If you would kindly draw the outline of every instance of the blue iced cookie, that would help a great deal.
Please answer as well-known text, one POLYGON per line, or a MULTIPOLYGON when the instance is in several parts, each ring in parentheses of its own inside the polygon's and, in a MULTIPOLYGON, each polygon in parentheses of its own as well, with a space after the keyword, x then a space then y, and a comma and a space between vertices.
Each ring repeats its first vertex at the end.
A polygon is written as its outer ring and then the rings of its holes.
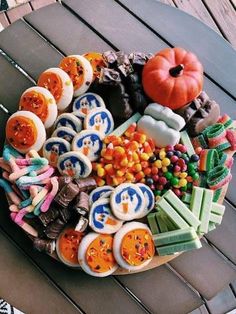
POLYGON ((114 123, 113 118, 111 114, 107 109, 103 108, 98 108, 90 111, 84 120, 84 125, 85 129, 88 129, 95 130, 106 135, 110 133, 111 133, 114 128, 114 123))
POLYGON ((83 124, 85 116, 81 111, 77 110, 75 111, 73 111, 72 114, 81 120, 82 124, 83 124))
POLYGON ((146 202, 143 193, 139 187, 135 184, 129 183, 124 183, 115 188, 111 195, 110 201, 113 214, 119 219, 127 221, 132 220, 138 218, 142 215, 144 214, 146 202))
POLYGON ((123 223, 123 222, 115 217, 114 216, 112 212, 110 207, 110 203, 109 199, 103 198, 98 200, 94 203, 90 209, 89 216, 89 226, 96 232, 106 234, 112 234, 117 232, 121 227, 123 223))
POLYGON ((105 185, 101 187, 98 187, 91 192, 89 196, 89 202, 90 206, 99 199, 102 198, 109 198, 111 194, 114 190, 114 188, 108 185, 105 185))
POLYGON ((86 156, 92 161, 93 161, 97 160, 100 156, 101 151, 103 146, 103 144, 102 140, 104 136, 100 133, 96 131, 92 130, 83 130, 74 137, 72 144, 72 150, 81 152, 82 153, 86 156))
POLYGON ((88 176, 91 173, 92 169, 92 165, 89 159, 84 155, 82 153, 73 151, 74 152, 68 152, 64 154, 59 157, 57 165, 58 169, 62 175, 69 176, 73 178, 84 178, 88 176))
POLYGON ((94 93, 86 93, 76 98, 73 104, 73 111, 77 111, 81 113, 84 117, 93 109, 99 108, 101 107, 105 107, 105 104, 102 98, 98 95, 94 93))
POLYGON ((43 156, 47 159, 48 159, 50 165, 56 167, 57 165, 58 160, 59 156, 65 153, 70 151, 71 145, 64 139, 57 137, 52 137, 48 139, 47 139, 43 146, 43 156))
POLYGON ((58 137, 64 139, 68 142, 71 143, 73 139, 77 133, 71 128, 67 127, 60 127, 55 130, 54 131, 52 135, 52 137, 58 137))
POLYGON ((143 193, 145 200, 145 208, 144 213, 139 217, 141 218, 145 216, 154 208, 155 202, 155 198, 153 193, 151 189, 146 185, 142 183, 137 183, 137 185, 141 190, 143 193))
POLYGON ((61 127, 67 127, 72 129, 77 132, 80 132, 82 128, 82 123, 80 119, 71 113, 62 113, 57 119, 55 123, 55 129, 61 127))

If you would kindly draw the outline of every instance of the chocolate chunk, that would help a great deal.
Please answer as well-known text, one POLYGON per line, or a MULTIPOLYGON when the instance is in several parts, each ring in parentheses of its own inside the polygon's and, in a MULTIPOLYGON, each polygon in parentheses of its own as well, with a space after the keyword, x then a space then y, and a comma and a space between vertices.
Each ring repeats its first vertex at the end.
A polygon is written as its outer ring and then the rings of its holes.
POLYGON ((60 176, 58 179, 59 187, 59 191, 66 185, 71 182, 72 182, 72 178, 68 176, 60 176))
POLYGON ((65 225, 65 223, 62 219, 58 218, 57 219, 46 227, 45 231, 45 235, 50 239, 56 239, 59 235, 60 233, 63 229, 65 225))
POLYGON ((77 197, 76 203, 75 203, 74 207, 73 207, 76 212, 81 215, 86 215, 89 211, 89 196, 88 194, 84 192, 80 192, 78 196, 77 197))
POLYGON ((67 207, 60 207, 59 210, 60 216, 65 223, 66 223, 71 219, 72 215, 72 211, 67 207))
POLYGON ((88 178, 80 179, 75 179, 75 182, 79 188, 80 192, 89 192, 97 187, 97 184, 94 178, 90 177, 86 177, 88 178))
POLYGON ((112 85, 116 85, 120 83, 121 82, 121 78, 119 72, 113 69, 106 68, 102 68, 101 70, 99 79, 99 83, 103 84, 112 85))
POLYGON ((52 254, 55 250, 56 244, 55 246, 55 241, 45 239, 35 238, 33 242, 34 249, 35 248, 41 252, 46 252, 50 254, 52 254))
POLYGON ((103 53, 102 56, 105 61, 108 65, 108 67, 114 67, 117 63, 117 56, 115 52, 113 51, 107 51, 103 53))
POLYGON ((79 192, 79 187, 75 184, 71 182, 70 182, 62 188, 55 198, 55 202, 59 204, 61 206, 67 208, 69 204, 76 196, 79 192))
POLYGON ((117 66, 121 73, 126 77, 133 72, 133 68, 130 62, 128 55, 123 52, 119 51, 118 53, 117 51, 117 66))
POLYGON ((75 231, 82 232, 83 232, 87 229, 88 225, 88 219, 82 216, 79 219, 79 220, 75 228, 75 231))
POLYGON ((50 207, 47 212, 42 213, 41 212, 39 216, 38 216, 40 220, 45 227, 50 223, 57 219, 59 216, 59 210, 54 207, 50 207))
POLYGON ((123 84, 120 84, 116 86, 112 86, 109 90, 109 94, 107 94, 108 103, 107 104, 108 109, 110 110, 112 114, 115 121, 117 120, 115 119, 120 119, 124 120, 130 117, 133 113, 132 107, 131 106, 129 102, 129 95, 125 92, 125 88, 123 84))
POLYGON ((193 137, 196 136, 209 126, 216 123, 218 121, 220 114, 220 108, 218 104, 214 101, 210 101, 207 105, 205 110, 205 107, 198 111, 186 126, 187 132, 188 130, 189 135, 193 137))

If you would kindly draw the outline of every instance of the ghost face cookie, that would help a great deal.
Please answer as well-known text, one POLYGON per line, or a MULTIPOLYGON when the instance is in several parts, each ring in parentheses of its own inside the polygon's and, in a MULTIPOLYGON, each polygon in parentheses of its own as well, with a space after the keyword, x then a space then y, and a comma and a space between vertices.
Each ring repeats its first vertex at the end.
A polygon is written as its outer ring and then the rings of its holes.
POLYGON ((124 183, 115 188, 116 189, 112 192, 110 200, 113 214, 119 219, 127 221, 132 220, 136 218, 139 218, 143 214, 145 210, 145 206, 146 202, 145 201, 144 196, 141 190, 137 185, 129 183, 124 183))
POLYGON ((144 196, 145 200, 145 209, 141 216, 139 217, 141 218, 145 216, 154 208, 155 202, 155 198, 153 193, 151 189, 146 185, 142 183, 137 183, 137 185, 141 190, 144 196))
POLYGON ((94 161, 98 159, 100 155, 100 153, 102 149, 103 144, 102 140, 104 136, 100 133, 96 131, 92 130, 86 130, 82 131, 78 134, 75 137, 72 144, 72 148, 74 151, 78 151, 82 153, 86 156, 92 161, 94 161))
POLYGON ((50 165, 56 167, 59 156, 65 153, 70 151, 70 144, 65 140, 61 138, 57 137, 51 137, 53 138, 49 138, 44 144, 43 149, 43 156, 48 159, 50 165))
POLYGON ((69 176, 73 178, 84 178, 88 176, 91 173, 92 169, 92 165, 90 161, 86 156, 79 152, 68 152, 64 154, 59 157, 57 165, 58 169, 62 175, 69 176))
POLYGON ((137 222, 128 222, 115 234, 113 247, 115 259, 120 266, 130 271, 133 271, 141 269, 146 266, 150 263, 155 253, 155 248, 151 232, 147 225, 137 222))
POLYGON ((60 127, 58 128, 53 132, 52 137, 58 137, 63 139, 70 143, 71 143, 73 139, 76 135, 77 134, 73 129, 66 127, 60 127))
POLYGON ((118 267, 113 255, 113 236, 106 234, 98 234, 94 232, 91 232, 84 237, 81 242, 79 246, 78 253, 78 260, 82 269, 90 275, 97 277, 104 277, 112 274, 118 267))
POLYGON ((109 198, 112 192, 113 190, 114 192, 114 188, 108 185, 104 185, 106 186, 98 187, 91 192, 89 196, 89 202, 90 206, 99 199, 102 198, 109 198))
POLYGON ((103 99, 98 95, 94 93, 86 93, 76 98, 73 104, 73 111, 79 112, 85 117, 92 109, 101 108, 99 107, 105 108, 105 105, 103 99))
POLYGON ((89 217, 89 225, 96 233, 111 234, 116 233, 121 227, 123 223, 122 221, 115 218, 111 211, 109 199, 103 198, 98 200, 92 205, 92 206, 90 210, 89 217))
POLYGON ((114 123, 113 118, 111 114, 107 109, 103 108, 96 108, 98 109, 93 109, 93 110, 89 112, 89 114, 85 117, 84 124, 85 129, 95 130, 101 133, 106 135, 112 132, 114 128, 114 123))
POLYGON ((62 113, 57 119, 55 123, 55 128, 63 127, 67 127, 70 128, 76 132, 77 132, 81 131, 82 127, 82 123, 81 120, 71 113, 62 113))

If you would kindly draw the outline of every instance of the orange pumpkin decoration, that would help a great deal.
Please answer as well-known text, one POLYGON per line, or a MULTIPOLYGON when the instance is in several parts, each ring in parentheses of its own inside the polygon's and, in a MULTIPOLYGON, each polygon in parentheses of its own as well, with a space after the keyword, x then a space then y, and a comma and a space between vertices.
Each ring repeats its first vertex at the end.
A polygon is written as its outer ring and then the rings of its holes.
POLYGON ((185 50, 182 48, 177 47, 175 48, 168 48, 159 52, 145 64, 142 75, 142 82, 145 93, 154 101, 164 106, 166 106, 174 110, 180 108, 190 102, 199 95, 202 90, 203 84, 203 69, 202 65, 194 54, 185 50))

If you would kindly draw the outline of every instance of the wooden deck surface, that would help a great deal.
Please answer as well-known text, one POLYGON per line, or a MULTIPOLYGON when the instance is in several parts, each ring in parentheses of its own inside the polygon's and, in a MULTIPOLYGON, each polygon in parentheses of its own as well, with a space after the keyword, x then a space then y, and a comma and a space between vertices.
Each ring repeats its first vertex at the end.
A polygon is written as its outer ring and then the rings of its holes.
MULTIPOLYGON (((0 296, 26 313, 63 313, 90 313, 150 313, 185 314, 195 309, 191 314, 223 314, 236 309, 236 282, 231 278, 236 278, 236 251, 235 247, 236 231, 236 197, 235 193, 236 179, 236 165, 233 167, 233 180, 230 186, 225 203, 227 209, 222 225, 208 235, 203 242, 203 248, 199 251, 187 253, 167 265, 146 273, 122 277, 112 277, 101 279, 95 279, 70 269, 33 250, 30 241, 8 220, 6 212, 0 211, 0 247, 4 257, 0 259, 0 296), (22 298, 35 290, 38 294, 27 298, 22 298), (101 299, 113 300, 101 304, 101 299), (21 285, 13 285, 14 281, 21 285), (88 301, 92 295, 93 301, 88 301), (226 286, 225 282, 232 282, 226 286)), ((23 69, 23 73, 9 63, 4 56, 0 54, 0 96, 3 103, 15 107, 22 91, 33 84, 42 70, 57 64, 62 56, 77 51, 81 53, 90 50, 95 42, 97 50, 103 51, 112 48, 125 49, 127 45, 122 32, 126 32, 129 37, 129 50, 145 47, 147 51, 155 51, 169 45, 188 45, 204 57, 204 38, 197 38, 192 47, 191 34, 186 33, 186 37, 178 37, 181 31, 180 21, 182 16, 176 15, 174 21, 169 22, 165 17, 165 7, 158 19, 152 12, 155 8, 152 0, 122 0, 113 2, 108 0, 64 0, 62 6, 58 3, 26 16, 27 13, 54 2, 54 0, 34 0, 0 15, 0 22, 5 27, 17 20, 6 32, 0 33, 0 49, 23 69), (114 16, 119 21, 121 16, 124 29, 120 26, 120 36, 106 27, 107 23, 115 23, 114 16), (99 20, 94 19, 93 6, 96 6, 96 14, 100 16, 99 20), (26 46, 30 42, 33 47, 37 47, 37 53, 26 46), (4 73, 8 73, 9 80, 5 79, 4 73), (126 29, 127 25, 131 25, 130 30, 126 29), (26 43, 22 38, 28 38, 26 43), (14 89, 11 88, 14 79, 14 89), (22 21, 18 19, 25 16, 22 21)), ((201 20, 212 28, 236 47, 236 23, 235 0, 163 0, 160 1, 187 12, 201 20)), ((203 59, 206 71, 205 88, 211 97, 215 98, 227 112, 235 118, 235 101, 236 95, 235 82, 232 78, 235 65, 228 64, 227 60, 222 60, 221 65, 225 71, 220 75, 220 69, 208 59, 203 59), (229 73, 229 82, 225 73, 229 73)), ((206 38, 213 41, 212 52, 219 41, 208 34, 206 38)), ((0 124, 4 123, 5 118, 0 116, 0 124)), ((227 55, 234 52, 227 48, 227 55)), ((7 206, 1 198, 2 207, 7 206)), ((215 54, 213 62, 218 59, 215 54)))

